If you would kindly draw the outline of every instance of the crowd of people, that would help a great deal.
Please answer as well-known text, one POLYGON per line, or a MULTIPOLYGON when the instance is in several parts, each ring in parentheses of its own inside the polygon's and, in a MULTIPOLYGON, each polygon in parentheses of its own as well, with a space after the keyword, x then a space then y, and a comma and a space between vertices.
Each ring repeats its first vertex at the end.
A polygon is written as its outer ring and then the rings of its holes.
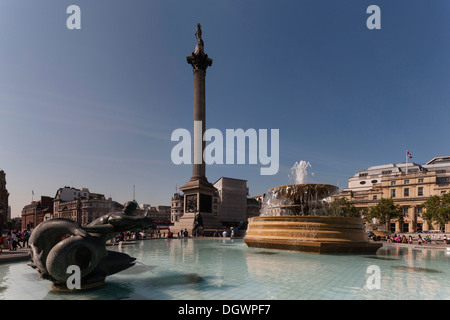
MULTIPOLYGON (((135 240, 151 238, 165 238, 166 236, 166 231, 156 230, 151 230, 154 232, 148 232, 145 230, 139 230, 141 231, 130 232, 130 231, 126 232, 122 232, 116 235, 115 240, 116 242, 128 240, 135 240)), ((168 236, 171 237, 170 230, 168 230, 168 236)))
MULTIPOLYGON (((218 229, 215 230, 212 234, 213 237, 228 237, 232 238, 236 236, 235 235, 237 228, 230 227, 230 229, 224 228, 222 231, 218 229)), ((180 230, 177 234, 178 239, 179 238, 185 238, 189 237, 189 231, 186 229, 182 230, 180 230)), ((203 236, 206 234, 202 233, 200 234, 198 229, 194 229, 196 230, 193 230, 192 235, 194 237, 203 236)), ((168 236, 171 237, 173 236, 168 236)))
MULTIPOLYGON (((15 251, 19 248, 28 248, 29 246, 28 242, 31 235, 31 230, 24 230, 22 231, 12 231, 2 234, 0 232, 0 254, 5 247, 10 251, 15 251)), ((168 229, 166 230, 154 230, 148 233, 144 230, 133 232, 124 232, 117 234, 113 241, 117 242, 150 238, 173 238, 174 234, 168 229)), ((232 227, 229 229, 226 228, 222 231, 218 229, 213 233, 213 237, 227 237, 234 238, 236 229, 232 227)), ((180 231, 175 235, 179 238, 188 238, 190 235, 188 230, 186 229, 180 231)), ((198 229, 193 231, 191 236, 195 237, 199 237, 198 229)))
POLYGON ((449 244, 450 238, 449 240, 445 234, 441 237, 441 235, 424 235, 418 234, 417 238, 415 238, 411 235, 406 236, 404 233, 403 235, 394 233, 395 234, 391 234, 385 235, 383 239, 379 236, 371 235, 370 238, 375 241, 379 241, 383 240, 390 243, 395 243, 412 244, 417 243, 418 245, 427 244, 449 244))
POLYGON ((235 236, 236 228, 230 227, 230 229, 229 231, 225 228, 221 233, 217 228, 213 235, 213 237, 221 237, 221 236, 225 238, 228 237, 233 238, 235 236))
POLYGON ((24 231, 17 231, 19 232, 11 231, 9 232, 4 234, 0 234, 0 253, 2 252, 4 247, 6 246, 7 247, 9 251, 15 251, 19 248, 28 248, 28 241, 31 235, 31 231, 27 230, 22 230, 24 231))

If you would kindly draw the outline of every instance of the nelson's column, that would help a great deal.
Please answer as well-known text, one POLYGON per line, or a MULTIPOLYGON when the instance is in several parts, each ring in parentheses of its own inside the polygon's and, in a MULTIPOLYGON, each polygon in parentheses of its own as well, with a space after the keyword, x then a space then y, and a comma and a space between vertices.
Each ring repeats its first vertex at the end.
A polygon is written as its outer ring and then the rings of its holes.
POLYGON ((197 30, 195 34, 197 41, 194 52, 187 59, 188 64, 192 65, 193 69, 194 86, 193 97, 193 119, 194 123, 193 136, 193 170, 192 177, 180 189, 184 194, 184 213, 179 222, 174 227, 174 229, 186 229, 191 233, 194 227, 202 226, 206 229, 221 227, 216 217, 212 214, 212 203, 214 194, 216 189, 207 179, 205 175, 205 163, 203 157, 203 153, 205 146, 205 141, 203 141, 203 137, 205 130, 205 83, 206 69, 212 65, 212 61, 204 51, 204 43, 202 39, 202 34, 201 25, 197 22, 197 30), (197 145, 197 141, 201 141, 201 146, 197 145))

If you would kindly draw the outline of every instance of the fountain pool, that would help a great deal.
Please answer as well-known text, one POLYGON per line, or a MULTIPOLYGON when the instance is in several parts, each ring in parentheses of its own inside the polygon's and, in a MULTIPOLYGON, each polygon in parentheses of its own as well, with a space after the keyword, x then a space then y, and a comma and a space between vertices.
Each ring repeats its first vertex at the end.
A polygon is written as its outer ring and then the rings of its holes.
POLYGON ((239 300, 342 299, 450 299, 450 281, 448 264, 450 259, 450 251, 435 249, 417 249, 412 246, 385 245, 377 251, 377 255, 321 255, 291 251, 248 248, 242 239, 204 238, 190 239, 159 239, 138 241, 134 244, 114 248, 137 258, 137 264, 129 269, 108 277, 104 286, 95 290, 70 293, 55 292, 51 290, 51 281, 43 280, 25 261, 0 265, 0 300, 17 299, 32 300, 53 299, 99 299, 103 300, 118 299, 187 300, 239 300), (373 266, 379 269, 379 287, 375 288, 367 285, 371 280, 373 266))

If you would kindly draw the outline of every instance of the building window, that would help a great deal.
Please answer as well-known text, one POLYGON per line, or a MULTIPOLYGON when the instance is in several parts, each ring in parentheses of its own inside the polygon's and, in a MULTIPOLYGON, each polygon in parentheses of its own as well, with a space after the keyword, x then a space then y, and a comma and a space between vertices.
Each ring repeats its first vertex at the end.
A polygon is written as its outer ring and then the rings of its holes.
POLYGON ((395 228, 395 223, 390 223, 390 230, 393 234, 394 233, 396 229, 395 228))
POLYGON ((371 183, 374 183, 372 184, 379 182, 376 180, 372 180, 371 183))
POLYGON ((360 184, 362 185, 366 183, 366 181, 361 181, 360 184))
POLYGON ((436 179, 436 183, 447 183, 449 182, 449 178, 447 177, 437 177, 436 179))
POLYGON ((368 175, 368 173, 361 173, 360 172, 359 177, 364 177, 368 175))
POLYGON ((418 187, 418 196, 423 196, 423 187, 418 187))
POLYGON ((396 181, 391 181, 391 186, 392 186, 396 185, 396 181))
POLYGON ((381 174, 391 174, 392 172, 392 170, 386 170, 381 172, 383 173, 381 174))
POLYGON ((394 198, 396 195, 396 190, 395 189, 391 189, 390 195, 391 193, 391 198, 394 198))
POLYGON ((404 184, 409 184, 409 180, 404 180, 404 184))
POLYGON ((423 183, 423 178, 419 178, 418 181, 418 183, 423 183))
POLYGON ((373 195, 373 200, 377 200, 377 195, 373 195))
POLYGON ((403 207, 403 211, 404 217, 408 217, 408 213, 409 207, 403 207))
POLYGON ((422 219, 422 209, 424 209, 420 206, 418 206, 417 209, 417 213, 418 217, 421 217, 422 219))
POLYGON ((403 232, 407 233, 405 232, 409 232, 409 223, 403 223, 403 228, 402 226, 403 232))
POLYGON ((404 197, 409 197, 409 188, 404 188, 404 197))

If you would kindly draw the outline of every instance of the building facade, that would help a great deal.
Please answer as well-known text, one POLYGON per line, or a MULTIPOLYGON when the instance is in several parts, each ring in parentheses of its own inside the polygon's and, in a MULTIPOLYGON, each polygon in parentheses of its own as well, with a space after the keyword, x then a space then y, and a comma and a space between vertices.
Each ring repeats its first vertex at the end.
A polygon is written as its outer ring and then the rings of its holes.
MULTIPOLYGON (((415 163, 406 163, 389 164, 370 167, 366 170, 357 172, 353 177, 349 178, 348 187, 334 197, 344 197, 351 201, 354 206, 361 209, 373 207, 383 198, 392 198, 395 204, 399 205, 403 208, 404 216, 403 222, 393 221, 390 227, 390 231, 395 232, 410 232, 426 230, 437 230, 438 226, 429 223, 422 218, 423 206, 424 202, 430 197, 435 195, 440 196, 450 192, 450 156, 436 157, 423 165, 415 163)), ((450 226, 448 223, 445 228, 445 232, 450 232, 450 226)))
POLYGON ((246 213, 247 219, 259 216, 261 213, 262 206, 264 202, 265 194, 262 194, 254 196, 248 198, 247 201, 247 208, 246 213))
POLYGON ((4 228, 8 218, 8 211, 9 205, 8 203, 9 195, 8 191, 6 187, 6 173, 2 170, 0 170, 0 232, 4 228))
POLYGON ((123 205, 109 198, 107 200, 103 194, 92 193, 86 188, 78 189, 70 187, 59 188, 56 194, 53 203, 53 218, 65 218, 77 221, 82 225, 86 225, 96 219, 108 213, 121 211, 123 209, 123 205))
POLYGON ((171 199, 171 223, 173 223, 178 222, 183 215, 184 213, 184 196, 178 192, 176 192, 171 199))
POLYGON ((149 204, 141 204, 139 207, 137 214, 142 215, 146 214, 146 216, 153 219, 156 224, 161 225, 169 225, 171 221, 171 207, 162 205, 156 206, 152 206, 149 204))
POLYGON ((21 222, 21 226, 22 230, 30 230, 34 229, 37 225, 46 220, 46 217, 51 216, 53 212, 53 198, 48 196, 41 196, 40 200, 36 201, 33 201, 22 209, 21 218, 22 216, 21 222))
POLYGON ((219 221, 225 226, 236 226, 241 222, 247 220, 247 194, 248 196, 247 180, 238 179, 232 178, 222 177, 213 184, 217 191, 217 196, 213 200, 213 207, 218 206, 215 208, 219 221))

